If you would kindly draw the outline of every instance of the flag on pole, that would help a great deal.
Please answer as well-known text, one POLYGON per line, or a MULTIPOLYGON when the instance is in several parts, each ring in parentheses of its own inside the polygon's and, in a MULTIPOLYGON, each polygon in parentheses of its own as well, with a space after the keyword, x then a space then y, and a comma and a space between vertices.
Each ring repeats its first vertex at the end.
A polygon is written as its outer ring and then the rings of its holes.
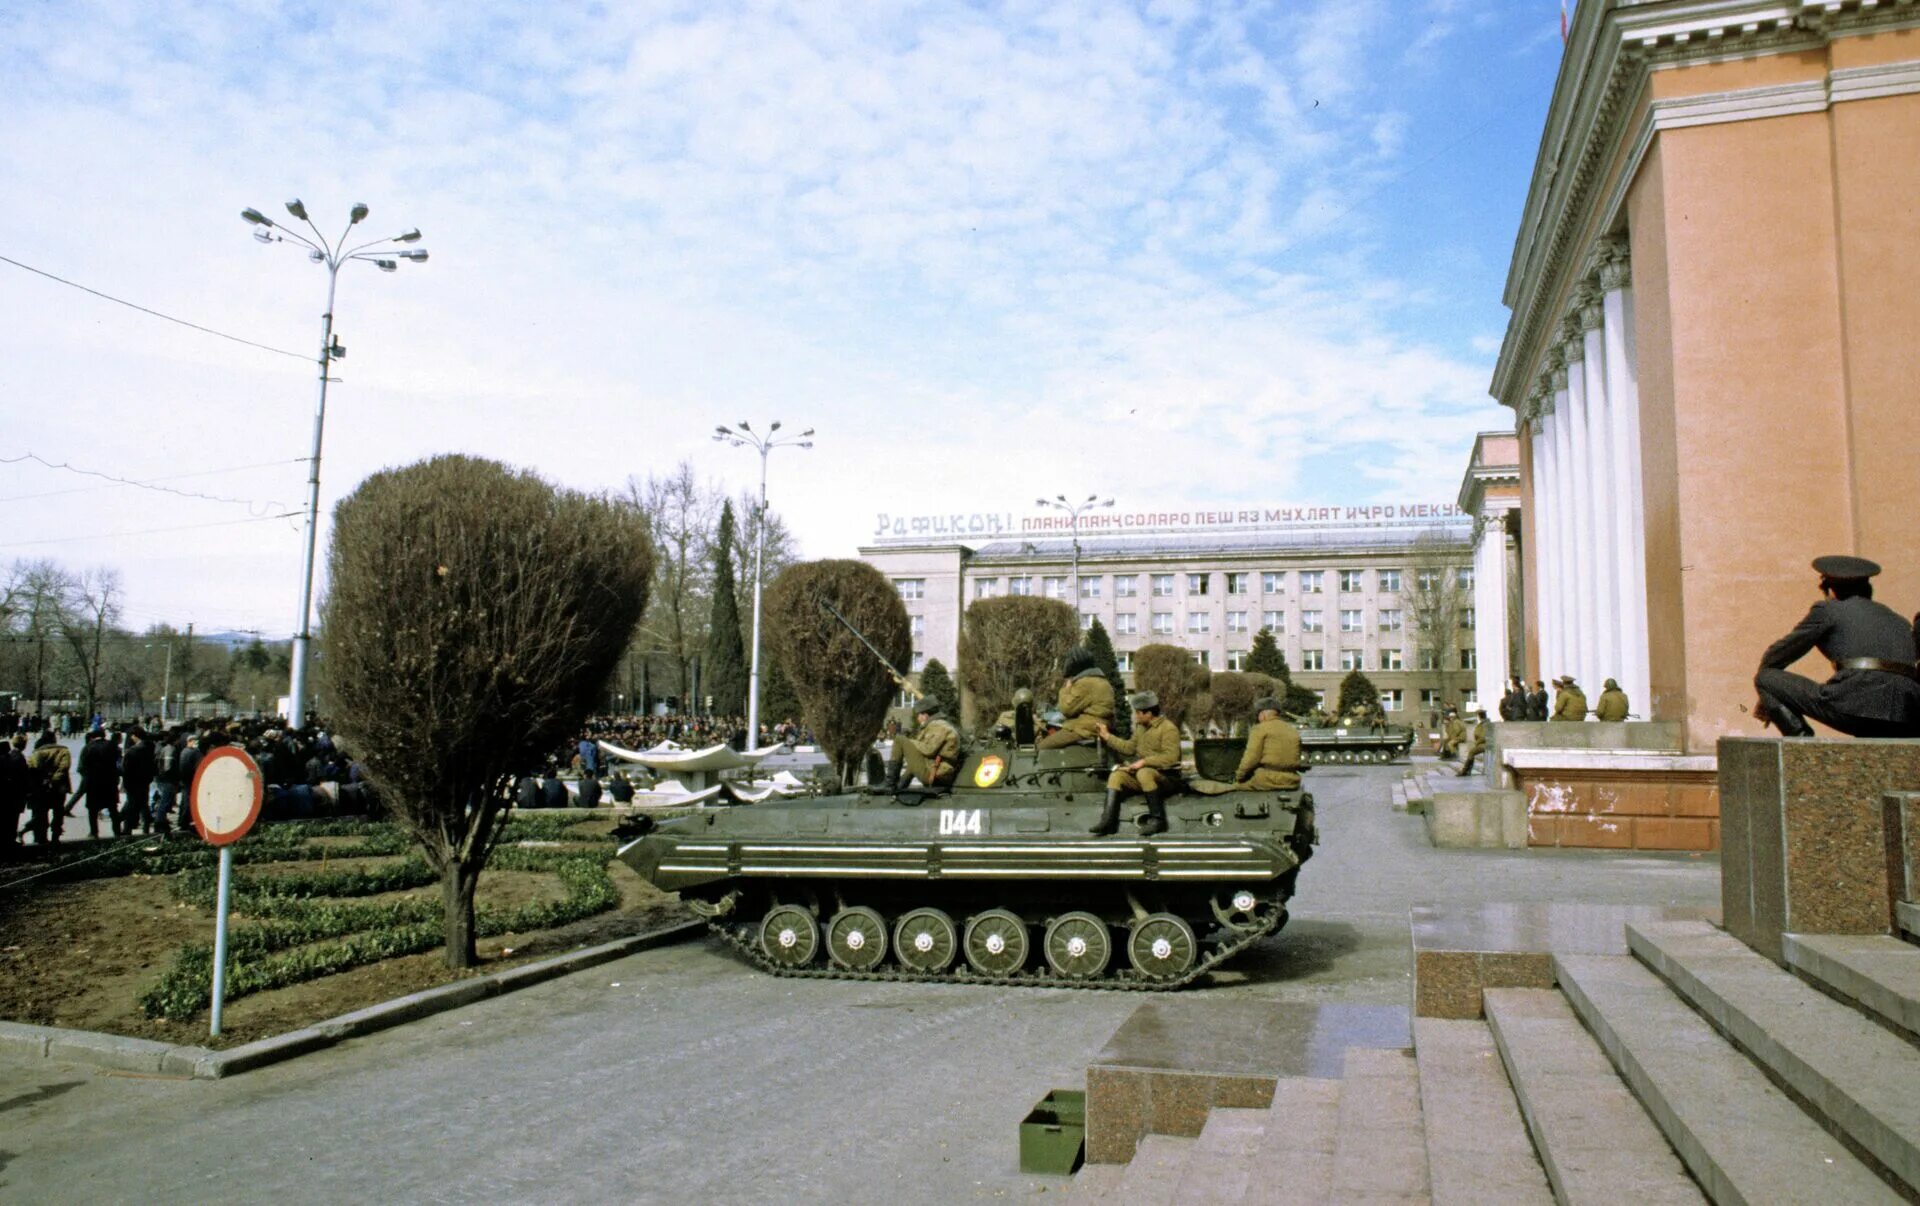
POLYGON ((1560 34, 1563 42, 1563 46, 1567 43, 1569 31, 1567 0, 1561 0, 1560 13, 1560 34))

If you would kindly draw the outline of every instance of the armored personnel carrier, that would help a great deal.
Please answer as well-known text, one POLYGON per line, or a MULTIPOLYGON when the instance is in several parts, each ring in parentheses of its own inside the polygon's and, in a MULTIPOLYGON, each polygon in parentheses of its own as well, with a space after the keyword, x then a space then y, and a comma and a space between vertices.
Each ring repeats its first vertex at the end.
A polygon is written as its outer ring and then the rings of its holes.
POLYGON ((1156 990, 1184 987, 1284 923, 1297 874, 1316 842, 1312 796, 1302 791, 1259 792, 1227 790, 1243 742, 1231 739, 1201 742, 1195 751, 1200 775, 1167 802, 1170 830, 1145 839, 1124 823, 1118 836, 1090 837, 1104 801, 1106 758, 1091 746, 1040 751, 1025 744, 991 743, 966 753, 951 791, 817 795, 713 811, 673 820, 622 847, 618 856, 650 883, 681 895, 740 955, 778 975, 1156 990))
POLYGON ((1388 763, 1408 756, 1414 740, 1414 730, 1403 726, 1375 726, 1355 724, 1346 726, 1300 727, 1303 759, 1312 764, 1332 764, 1388 763))

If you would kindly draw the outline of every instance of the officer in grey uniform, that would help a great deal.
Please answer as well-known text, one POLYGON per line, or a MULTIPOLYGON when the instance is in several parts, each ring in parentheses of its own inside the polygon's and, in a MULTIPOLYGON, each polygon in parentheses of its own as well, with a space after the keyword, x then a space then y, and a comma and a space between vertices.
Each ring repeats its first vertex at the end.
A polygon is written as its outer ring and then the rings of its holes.
POLYGON ((1916 671, 1915 633, 1906 620, 1874 599, 1870 580, 1882 567, 1867 559, 1848 556, 1826 556, 1813 561, 1824 599, 1814 604, 1805 619, 1764 653, 1755 683, 1759 698, 1755 716, 1790 737, 1815 735, 1806 719, 1816 720, 1845 734, 1862 737, 1920 737, 1920 672, 1916 671), (1831 661, 1834 673, 1824 684, 1787 671, 1787 667, 1815 648, 1831 661))

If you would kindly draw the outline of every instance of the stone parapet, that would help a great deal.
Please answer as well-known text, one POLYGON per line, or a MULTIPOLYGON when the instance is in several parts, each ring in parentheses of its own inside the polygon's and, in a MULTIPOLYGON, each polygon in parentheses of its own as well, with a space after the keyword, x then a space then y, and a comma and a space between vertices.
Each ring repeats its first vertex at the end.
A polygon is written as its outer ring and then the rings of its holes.
POLYGON ((1777 962, 1784 961, 1782 934, 1884 934, 1893 930, 1895 890, 1884 793, 1920 791, 1920 740, 1722 738, 1718 746, 1723 835, 1722 894, 1726 930, 1777 962))

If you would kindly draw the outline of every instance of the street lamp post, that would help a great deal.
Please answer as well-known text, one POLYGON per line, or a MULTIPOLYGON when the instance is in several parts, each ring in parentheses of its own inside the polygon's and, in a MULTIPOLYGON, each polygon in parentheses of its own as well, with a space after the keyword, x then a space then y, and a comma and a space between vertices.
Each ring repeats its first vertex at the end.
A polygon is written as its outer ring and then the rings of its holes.
POLYGON ((328 268, 327 303, 322 315, 322 336, 318 358, 318 396, 315 413, 308 490, 306 534, 298 626, 292 641, 289 728, 298 729, 305 723, 307 667, 311 637, 310 618, 317 536, 320 466, 330 362, 346 355, 333 333, 333 315, 338 269, 353 259, 372 263, 385 272, 395 271, 401 259, 423 264, 429 258, 426 249, 382 245, 416 243, 422 235, 418 229, 347 248, 345 242, 352 229, 368 216, 369 208, 358 202, 350 210, 348 225, 338 238, 329 242, 310 219, 302 202, 297 198, 286 203, 287 211, 312 231, 312 240, 288 226, 279 225, 252 207, 241 211, 244 220, 258 228, 253 236, 262 243, 293 242, 306 248, 309 259, 328 268))
POLYGON ((765 435, 754 432, 747 421, 742 420, 733 427, 717 426, 713 439, 737 447, 751 447, 757 450, 761 461, 759 502, 754 570, 753 614, 747 728, 748 749, 756 748, 759 741, 759 697, 764 544, 767 522, 767 460, 771 450, 778 447, 811 448, 814 431, 810 428, 795 436, 782 437, 777 434, 782 426, 780 420, 773 421, 765 435))
POLYGON ((1078 534, 1078 521, 1081 515, 1088 510, 1114 507, 1114 498, 1100 500, 1097 494, 1091 494, 1083 501, 1077 504, 1069 503, 1063 494, 1051 500, 1042 498, 1036 500, 1036 505, 1065 511, 1069 515, 1072 538, 1071 583, 1072 604, 1077 614, 1080 606, 1078 567, 1080 554, 1080 544, 1078 534))

